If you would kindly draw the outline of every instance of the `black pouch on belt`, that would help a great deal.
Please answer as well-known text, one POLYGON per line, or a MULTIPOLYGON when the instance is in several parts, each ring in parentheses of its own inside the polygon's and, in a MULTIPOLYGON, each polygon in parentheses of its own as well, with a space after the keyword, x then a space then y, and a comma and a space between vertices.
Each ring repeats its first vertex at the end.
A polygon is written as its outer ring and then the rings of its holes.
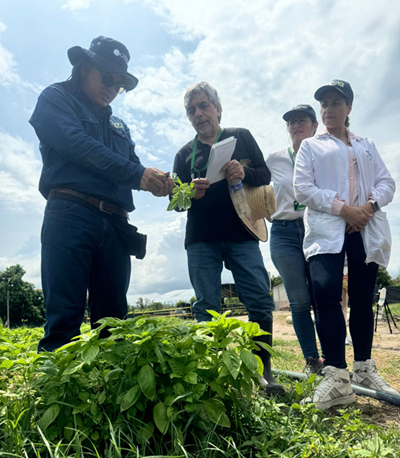
POLYGON ((104 212, 88 202, 76 196, 59 192, 55 192, 49 197, 49 201, 55 198, 59 198, 76 202, 92 211, 97 213, 107 219, 113 226, 117 234, 127 247, 130 255, 134 256, 138 259, 143 259, 146 254, 147 235, 138 232, 138 228, 128 223, 127 219, 122 216, 104 212))

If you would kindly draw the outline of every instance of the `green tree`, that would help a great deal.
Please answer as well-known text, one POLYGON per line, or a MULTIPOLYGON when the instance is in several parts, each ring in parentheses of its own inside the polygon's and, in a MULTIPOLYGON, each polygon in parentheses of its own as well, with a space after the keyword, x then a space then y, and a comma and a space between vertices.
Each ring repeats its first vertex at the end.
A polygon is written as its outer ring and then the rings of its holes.
POLYGON ((393 278, 393 285, 398 286, 400 286, 400 272, 394 280, 393 278))
POLYGON ((226 297, 228 298, 224 298, 224 305, 243 305, 238 297, 226 297))
POLYGON ((283 282, 282 281, 282 280, 280 276, 279 275, 277 276, 271 276, 271 289, 275 286, 283 282))
POLYGON ((136 303, 136 308, 137 308, 141 311, 148 309, 151 303, 151 301, 147 298, 145 298, 139 297, 136 303))
POLYGON ((388 271, 383 267, 379 266, 376 281, 376 285, 381 286, 389 286, 394 284, 393 280, 390 275, 388 271))
POLYGON ((150 310, 161 310, 165 308, 165 304, 164 304, 161 302, 156 302, 152 301, 149 307, 150 310))
POLYGON ((19 264, 9 267, 0 273, 0 316, 4 323, 7 318, 7 290, 9 293, 9 300, 10 320, 11 326, 18 326, 23 324, 36 325, 44 324, 45 318, 45 307, 43 294, 41 290, 35 288, 33 284, 23 281, 22 278, 25 274, 25 270, 19 264))

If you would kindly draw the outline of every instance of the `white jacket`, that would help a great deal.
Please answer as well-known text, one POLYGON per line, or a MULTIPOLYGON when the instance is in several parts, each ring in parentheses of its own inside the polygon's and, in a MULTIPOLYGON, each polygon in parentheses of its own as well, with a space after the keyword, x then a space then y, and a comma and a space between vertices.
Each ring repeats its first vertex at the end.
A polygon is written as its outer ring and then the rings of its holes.
MULTIPOLYGON (((349 206, 349 168, 348 151, 343 142, 326 132, 315 137, 303 140, 297 158, 294 173, 294 188, 296 197, 299 202, 307 206, 304 217, 305 229, 305 235, 303 247, 306 259, 318 254, 331 253, 339 253, 343 247, 345 232, 345 221, 342 217, 332 214, 332 205, 335 198, 342 200, 349 206)), ((363 205, 371 197, 378 202, 381 208, 393 200, 395 189, 395 183, 386 167, 373 142, 368 138, 349 135, 356 156, 359 172, 359 204, 363 205)), ((384 212, 378 211, 361 232, 366 254, 366 263, 374 262, 385 267, 389 263, 391 240, 389 226, 384 212)))

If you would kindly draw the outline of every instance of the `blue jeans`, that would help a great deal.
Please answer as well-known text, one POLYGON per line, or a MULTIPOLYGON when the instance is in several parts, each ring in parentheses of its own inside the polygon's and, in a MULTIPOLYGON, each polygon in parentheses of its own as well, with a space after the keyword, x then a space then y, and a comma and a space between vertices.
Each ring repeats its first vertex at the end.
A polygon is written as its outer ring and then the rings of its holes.
POLYGON ((271 233, 270 246, 271 258, 283 281, 290 305, 294 329, 300 344, 304 358, 310 357, 319 358, 316 339, 314 324, 311 317, 312 292, 310 287, 311 283, 308 264, 305 260, 303 252, 304 226, 302 218, 294 220, 274 220, 272 224, 271 233))
POLYGON ((197 299, 193 307, 197 321, 209 321, 211 317, 207 310, 221 311, 221 274, 224 262, 228 265, 233 275, 239 299, 246 307, 249 317, 249 321, 260 323, 267 321, 272 321, 272 312, 274 308, 274 302, 269 293, 270 285, 268 274, 264 265, 258 242, 255 240, 242 242, 196 242, 187 246, 188 263, 190 279, 197 299))
POLYGON ((112 225, 100 215, 74 202, 61 199, 55 199, 47 203, 42 229, 42 284, 46 307, 45 335, 39 343, 39 350, 51 351, 67 343, 75 336, 79 335, 85 310, 87 291, 89 291, 88 302, 92 327, 98 319, 109 316, 123 318, 127 315, 127 305, 126 294, 128 289, 130 276, 130 257, 125 247, 120 241, 112 225))
POLYGON ((319 324, 319 334, 325 353, 325 364, 339 368, 346 368, 345 351, 345 345, 346 327, 340 303, 341 299, 344 260, 346 252, 348 261, 348 288, 350 308, 349 328, 353 343, 355 361, 364 361, 371 358, 371 354, 374 326, 374 318, 372 306, 375 284, 378 268, 376 263, 365 264, 366 255, 361 234, 357 232, 352 234, 346 234, 344 244, 340 254, 324 254, 316 255, 310 258, 310 268, 319 324))

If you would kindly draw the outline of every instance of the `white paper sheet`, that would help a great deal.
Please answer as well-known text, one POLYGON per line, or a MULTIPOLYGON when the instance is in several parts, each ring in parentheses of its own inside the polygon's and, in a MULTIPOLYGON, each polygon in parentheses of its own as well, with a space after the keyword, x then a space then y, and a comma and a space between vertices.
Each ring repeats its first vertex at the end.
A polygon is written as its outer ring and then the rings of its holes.
POLYGON ((214 144, 211 148, 210 153, 210 158, 207 170, 206 177, 210 182, 212 184, 217 182, 225 178, 225 174, 220 172, 220 170, 226 163, 230 161, 235 148, 237 139, 233 136, 214 144))

